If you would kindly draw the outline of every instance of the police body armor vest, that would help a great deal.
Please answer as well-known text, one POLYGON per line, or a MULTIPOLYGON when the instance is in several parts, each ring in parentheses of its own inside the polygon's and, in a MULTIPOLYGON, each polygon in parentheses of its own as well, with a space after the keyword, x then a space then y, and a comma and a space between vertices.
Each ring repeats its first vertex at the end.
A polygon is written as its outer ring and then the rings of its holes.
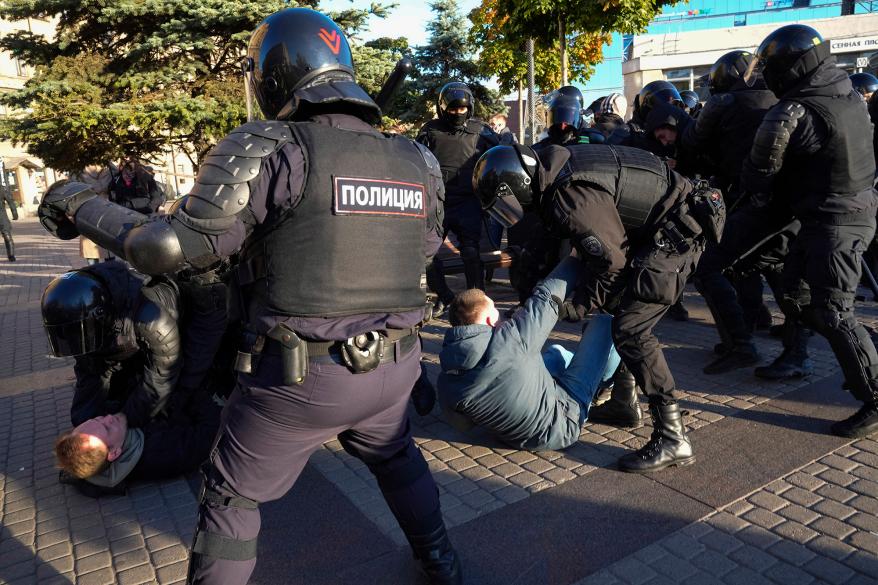
POLYGON ((243 251, 242 262, 261 265, 256 281, 251 285, 251 295, 271 310, 282 315, 305 317, 331 317, 372 313, 391 313, 424 308, 425 293, 420 284, 425 265, 424 246, 427 172, 424 158, 417 146, 405 138, 345 130, 311 122, 290 123, 294 137, 305 157, 306 175, 302 196, 297 206, 273 222, 259 226, 243 251))
POLYGON ((778 100, 769 89, 749 89, 745 90, 735 90, 730 93, 734 100, 723 117, 720 129, 722 140, 718 140, 715 145, 709 145, 719 153, 716 171, 722 178, 725 186, 732 185, 737 186, 744 160, 748 157, 757 131, 766 113, 778 100))
POLYGON ((579 181, 592 185, 613 194, 621 221, 626 228, 636 228, 644 226, 653 208, 666 194, 669 188, 668 170, 665 164, 656 156, 646 151, 636 148, 596 144, 567 146, 571 156, 556 181, 556 185, 579 181))
POLYGON ((821 149, 814 155, 798 157, 790 151, 790 159, 785 159, 781 178, 775 183, 796 199, 803 199, 812 194, 824 199, 829 195, 849 196, 863 191, 872 186, 875 170, 875 159, 870 147, 873 138, 867 110, 860 96, 853 92, 844 97, 817 96, 785 98, 802 104, 810 111, 823 119, 827 132, 827 137, 821 149))
POLYGON ((472 175, 476 162, 482 153, 478 146, 483 127, 480 123, 473 120, 468 120, 465 131, 452 133, 439 127, 430 127, 428 131, 431 137, 432 146, 431 150, 439 162, 444 183, 446 187, 446 197, 460 197, 472 195, 472 175))

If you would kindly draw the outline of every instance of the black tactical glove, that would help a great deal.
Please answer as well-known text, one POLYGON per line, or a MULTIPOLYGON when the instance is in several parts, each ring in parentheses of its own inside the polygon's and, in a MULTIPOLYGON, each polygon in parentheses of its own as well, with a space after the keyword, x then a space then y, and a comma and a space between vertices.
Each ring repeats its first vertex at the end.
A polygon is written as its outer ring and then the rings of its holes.
POLYGON ((60 181, 52 185, 44 195, 38 209, 38 216, 44 228, 57 237, 63 240, 73 239, 80 234, 73 223, 69 218, 73 216, 82 204, 89 200, 97 197, 96 193, 85 183, 66 181, 60 181))

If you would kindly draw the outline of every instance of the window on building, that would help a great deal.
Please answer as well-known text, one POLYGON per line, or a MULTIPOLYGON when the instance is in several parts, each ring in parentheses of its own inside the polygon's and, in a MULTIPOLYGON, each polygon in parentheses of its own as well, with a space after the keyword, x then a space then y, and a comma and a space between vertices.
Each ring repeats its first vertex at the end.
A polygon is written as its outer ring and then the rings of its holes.
POLYGON ((710 66, 699 66, 701 67, 668 70, 664 72, 665 79, 673 84, 679 91, 692 90, 697 90, 699 85, 699 78, 709 72, 710 66))
POLYGON ((16 72, 17 76, 22 77, 29 77, 29 68, 17 58, 14 58, 15 68, 16 66, 16 72))

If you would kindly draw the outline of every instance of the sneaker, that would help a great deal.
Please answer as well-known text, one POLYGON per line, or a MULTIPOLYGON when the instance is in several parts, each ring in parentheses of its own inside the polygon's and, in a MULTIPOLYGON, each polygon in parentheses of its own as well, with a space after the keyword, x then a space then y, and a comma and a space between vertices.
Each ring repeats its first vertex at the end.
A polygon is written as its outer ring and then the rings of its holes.
POLYGON ((864 404, 856 413, 844 420, 834 423, 831 427, 831 431, 834 435, 849 438, 863 438, 878 432, 878 406, 871 404, 864 404))

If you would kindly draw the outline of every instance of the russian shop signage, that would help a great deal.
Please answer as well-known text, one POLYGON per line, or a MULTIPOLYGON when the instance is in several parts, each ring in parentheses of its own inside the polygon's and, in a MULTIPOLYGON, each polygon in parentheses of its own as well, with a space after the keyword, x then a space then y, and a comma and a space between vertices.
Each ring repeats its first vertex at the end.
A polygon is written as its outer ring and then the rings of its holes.
POLYGON ((832 53, 841 52, 850 52, 863 51, 878 50, 878 36, 870 36, 866 37, 856 37, 830 40, 830 48, 832 53))

